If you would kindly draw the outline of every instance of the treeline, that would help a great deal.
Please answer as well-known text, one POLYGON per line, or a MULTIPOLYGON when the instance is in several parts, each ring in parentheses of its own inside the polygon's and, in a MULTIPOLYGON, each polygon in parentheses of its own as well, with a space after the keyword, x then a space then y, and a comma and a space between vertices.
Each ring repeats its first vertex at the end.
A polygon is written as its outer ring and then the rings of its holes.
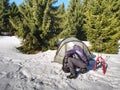
POLYGON ((17 6, 14 2, 11 4, 9 4, 9 0, 0 0, 0 33, 3 32, 8 32, 19 37, 23 39, 22 42, 22 46, 18 48, 23 52, 26 53, 33 53, 36 51, 44 51, 49 49, 53 49, 57 48, 54 45, 55 43, 58 39, 73 36, 78 38, 81 40, 86 40, 90 41, 93 47, 92 50, 96 52, 112 53, 116 53, 117 52, 118 44, 118 40, 120 40, 120 0, 69 0, 69 4, 67 8, 67 10, 64 6, 64 4, 57 6, 53 5, 58 1, 56 0, 26 0, 21 4, 17 6))

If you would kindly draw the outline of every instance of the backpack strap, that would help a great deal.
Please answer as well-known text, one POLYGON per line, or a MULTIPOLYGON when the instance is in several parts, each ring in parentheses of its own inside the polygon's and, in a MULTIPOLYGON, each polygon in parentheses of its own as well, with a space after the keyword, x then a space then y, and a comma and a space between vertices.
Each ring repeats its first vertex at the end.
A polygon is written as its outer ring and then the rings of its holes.
POLYGON ((63 61, 62 65, 63 63, 62 69, 64 72, 69 73, 70 71, 69 67, 68 66, 68 57, 66 55, 63 60, 63 61))

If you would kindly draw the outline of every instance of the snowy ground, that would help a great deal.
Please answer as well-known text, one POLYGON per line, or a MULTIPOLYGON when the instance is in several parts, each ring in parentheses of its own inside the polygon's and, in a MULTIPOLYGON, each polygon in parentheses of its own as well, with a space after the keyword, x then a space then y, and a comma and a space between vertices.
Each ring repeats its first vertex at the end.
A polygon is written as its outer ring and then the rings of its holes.
MULTIPOLYGON (((19 39, 14 36, 10 37, 6 36, 0 36, 0 90, 49 90, 47 89, 52 90, 120 90, 120 65, 120 54, 103 54, 103 58, 107 57, 105 56, 109 57, 106 61, 107 65, 108 65, 106 74, 104 75, 102 72, 102 68, 98 68, 97 71, 94 71, 93 68, 94 61, 93 59, 90 63, 90 65, 88 68, 88 72, 84 74, 79 73, 78 77, 75 79, 68 79, 65 77, 69 74, 64 73, 61 69, 62 65, 57 63, 53 62, 55 53, 56 53, 56 50, 49 50, 45 52, 40 52, 37 54, 33 54, 29 55, 20 53, 16 48, 16 47, 20 46, 20 39, 19 39)), ((94 55, 98 55, 96 54, 94 53, 94 55)), ((94 60, 96 58, 95 56, 94 60)))

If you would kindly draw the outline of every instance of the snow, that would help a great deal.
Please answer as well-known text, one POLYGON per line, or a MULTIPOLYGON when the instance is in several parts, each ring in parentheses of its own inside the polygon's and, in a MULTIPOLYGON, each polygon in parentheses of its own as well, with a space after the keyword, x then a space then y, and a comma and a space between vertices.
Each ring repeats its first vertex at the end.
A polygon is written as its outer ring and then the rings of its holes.
POLYGON ((120 40, 118 40, 118 44, 120 45, 120 40))
POLYGON ((91 42, 85 41, 81 41, 87 45, 85 46, 91 47, 89 46, 93 46, 89 43, 91 42))
MULTIPOLYGON (((118 54, 102 54, 102 58, 106 58, 107 70, 106 74, 104 75, 102 71, 102 68, 99 68, 95 71, 93 70, 94 60, 92 60, 91 59, 90 64, 88 67, 88 72, 84 74, 79 73, 78 77, 75 79, 68 79, 65 77, 69 74, 68 73, 64 73, 61 69, 62 65, 54 62, 54 58, 56 51, 57 50, 49 50, 45 52, 40 52, 36 54, 31 54, 27 55, 20 52, 15 48, 21 45, 21 39, 18 38, 14 36, 0 36, 0 90, 49 90, 75 90, 119 90, 120 88, 120 71, 119 73, 120 65, 120 55, 118 54)), ((97 53, 93 53, 94 57, 94 59, 96 59, 98 54, 97 53)))

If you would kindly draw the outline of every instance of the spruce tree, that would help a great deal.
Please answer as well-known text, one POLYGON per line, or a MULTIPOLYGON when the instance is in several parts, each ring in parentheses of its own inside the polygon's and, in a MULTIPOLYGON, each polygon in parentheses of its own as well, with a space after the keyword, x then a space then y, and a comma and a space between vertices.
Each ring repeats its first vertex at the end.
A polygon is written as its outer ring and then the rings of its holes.
POLYGON ((70 0, 70 2, 67 9, 66 14, 64 19, 63 30, 61 33, 61 37, 65 37, 74 36, 80 39, 84 39, 85 37, 84 36, 84 32, 82 28, 84 22, 83 21, 83 17, 84 17, 82 5, 80 1, 81 0, 70 0))
POLYGON ((8 31, 9 27, 9 11, 8 13, 9 9, 9 0, 0 0, 0 32, 3 31, 8 31))
POLYGON ((56 10, 53 6, 52 8, 52 3, 54 3, 54 0, 47 0, 49 1, 43 0, 26 0, 25 2, 18 7, 20 14, 21 12, 20 18, 19 16, 16 20, 11 18, 10 20, 12 24, 17 31, 17 34, 18 36, 23 38, 23 43, 21 44, 23 44, 20 49, 24 52, 27 53, 32 53, 36 50, 42 50, 42 51, 46 50, 50 48, 50 42, 51 44, 50 40, 52 37, 52 33, 54 29, 54 25, 53 16, 54 18, 53 13, 55 9, 56 12, 56 10))
POLYGON ((9 23, 10 21, 9 26, 9 33, 13 34, 14 35, 16 31, 16 30, 12 25, 10 19, 12 18, 13 19, 17 19, 17 17, 20 17, 20 12, 18 11, 18 7, 14 1, 13 3, 11 3, 9 10, 9 23))
POLYGON ((3 29, 3 13, 4 15, 3 10, 2 3, 3 5, 2 0, 0 2, 0 34, 2 29, 3 29))
POLYGON ((63 30, 64 26, 64 21, 65 13, 65 9, 64 4, 61 4, 58 8, 54 15, 54 26, 53 24, 54 29, 53 32, 50 32, 55 34, 50 34, 54 36, 54 37, 49 41, 53 43, 51 44, 52 46, 55 45, 56 41, 60 39, 61 38, 64 38, 62 37, 61 37, 61 33, 64 29, 63 30))
POLYGON ((78 0, 77 6, 76 9, 77 14, 76 12, 77 16, 77 23, 76 28, 77 26, 77 32, 76 37, 81 40, 86 40, 87 39, 86 36, 86 32, 83 27, 83 26, 85 22, 84 18, 85 19, 84 11, 85 13, 85 8, 83 2, 80 0, 78 0))
POLYGON ((54 32, 55 34, 54 29, 55 29, 54 26, 55 28, 54 21, 54 7, 52 5, 54 1, 55 0, 51 0, 47 1, 45 8, 43 14, 44 12, 43 17, 42 27, 43 33, 43 37, 45 38, 43 38, 45 45, 46 43, 46 48, 49 49, 50 49, 50 46, 53 46, 53 42, 51 40, 54 36, 54 32))
POLYGON ((11 18, 10 20, 12 24, 17 31, 17 33, 16 33, 19 37, 23 38, 22 45, 20 49, 24 52, 27 53, 31 53, 35 50, 39 49, 40 47, 39 39, 40 41, 41 39, 39 35, 40 34, 42 34, 41 27, 40 27, 42 22, 43 10, 41 10, 44 5, 41 4, 45 4, 41 2, 43 1, 36 2, 38 1, 36 0, 26 0, 25 2, 18 7, 20 14, 21 12, 21 17, 15 17, 18 19, 13 19, 11 18), (37 6, 41 6, 41 8, 40 8, 37 6), (40 10, 40 12, 37 11, 40 10))
POLYGON ((87 38, 92 44, 93 50, 98 52, 111 53, 116 53, 117 51, 117 40, 119 40, 120 39, 119 32, 120 28, 119 24, 120 26, 120 21, 118 20, 118 16, 116 16, 116 13, 118 13, 119 9, 118 9, 114 12, 111 10, 116 7, 119 8, 119 4, 116 6, 113 5, 118 3, 118 0, 89 0, 87 3, 87 10, 85 14, 87 18, 86 19, 85 29, 87 30, 87 38))
POLYGON ((63 31, 61 33, 61 37, 64 37, 75 36, 77 31, 76 28, 76 24, 75 26, 76 22, 76 12, 75 11, 77 0, 70 0, 70 4, 69 2, 68 8, 66 12, 65 19, 64 17, 64 22, 63 27, 64 25, 63 31))

